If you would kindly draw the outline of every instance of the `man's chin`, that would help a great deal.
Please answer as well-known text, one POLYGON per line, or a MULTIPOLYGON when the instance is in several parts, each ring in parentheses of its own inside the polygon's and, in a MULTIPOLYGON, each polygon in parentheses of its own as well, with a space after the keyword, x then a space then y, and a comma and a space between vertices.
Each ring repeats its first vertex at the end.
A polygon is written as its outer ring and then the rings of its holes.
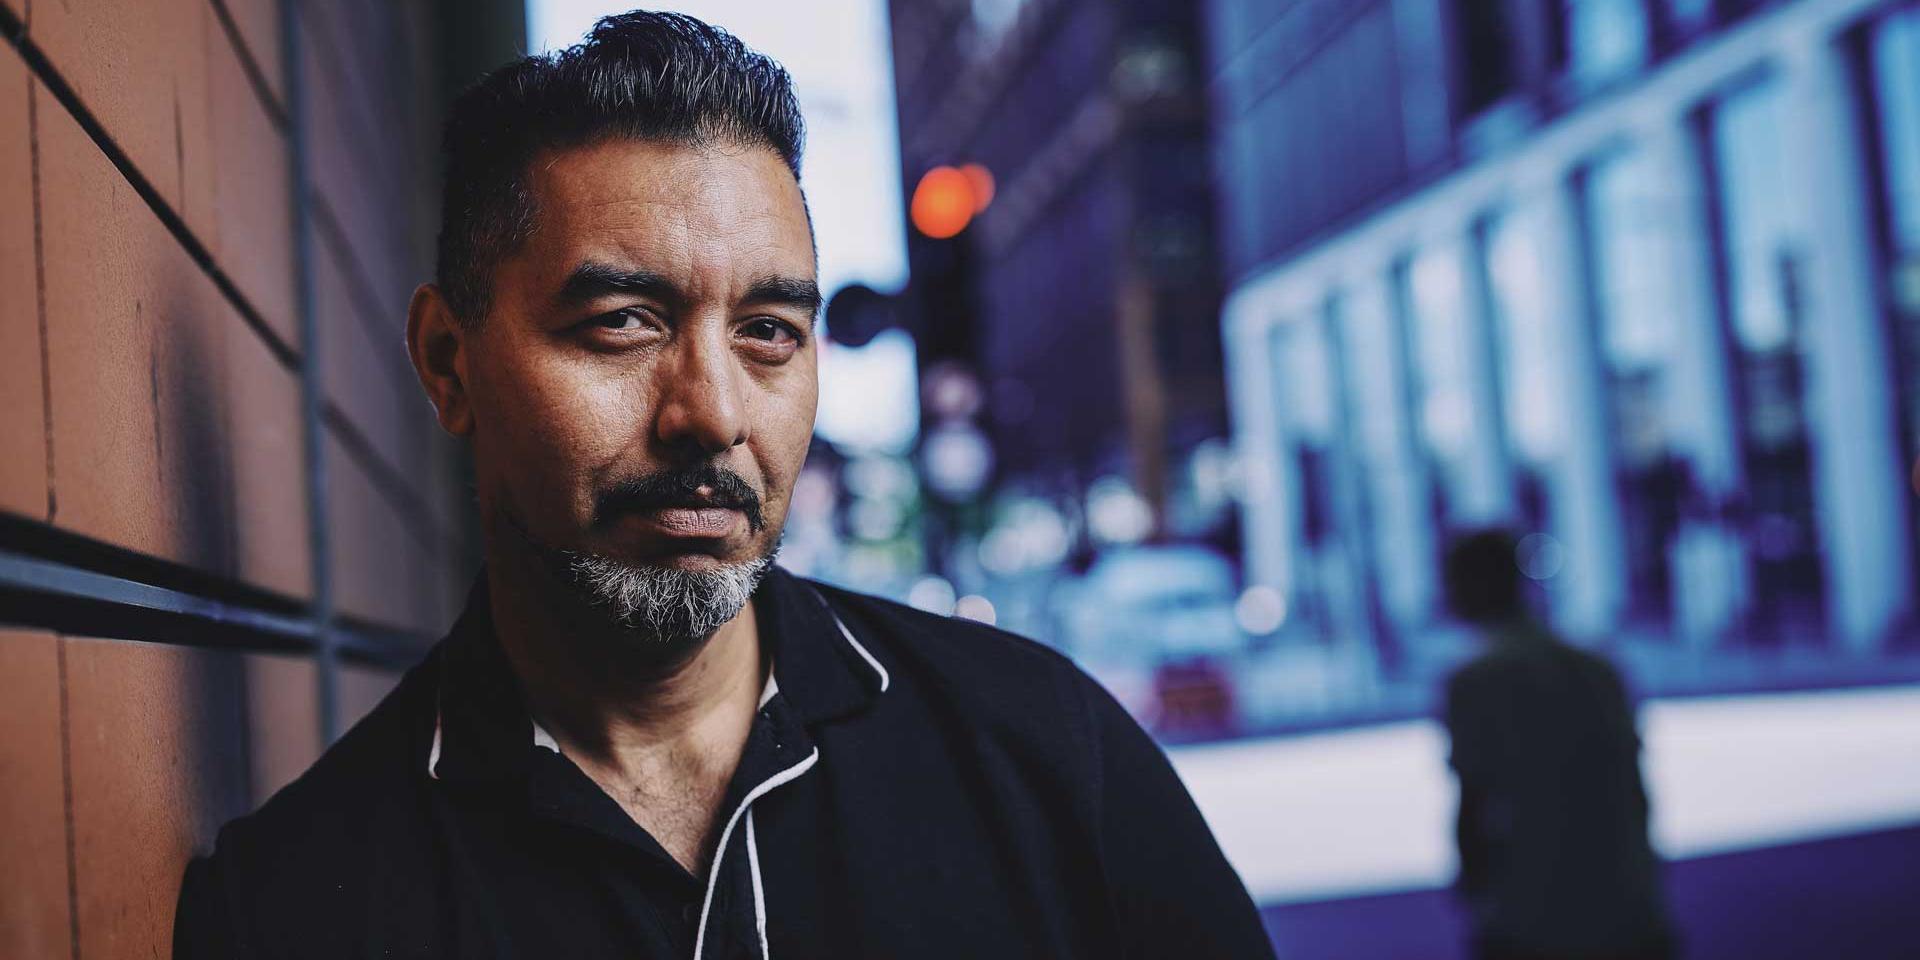
POLYGON ((700 643, 740 613, 749 601, 773 559, 769 553, 741 562, 728 562, 707 556, 689 565, 630 564, 602 556, 574 554, 559 573, 578 601, 615 626, 649 645, 680 647, 700 643))
POLYGON ((609 625, 639 638, 676 646, 703 640, 742 609, 772 562, 779 546, 778 527, 764 538, 607 537, 590 537, 578 546, 561 546, 536 536, 510 514, 502 514, 518 540, 582 614, 609 621, 609 625))

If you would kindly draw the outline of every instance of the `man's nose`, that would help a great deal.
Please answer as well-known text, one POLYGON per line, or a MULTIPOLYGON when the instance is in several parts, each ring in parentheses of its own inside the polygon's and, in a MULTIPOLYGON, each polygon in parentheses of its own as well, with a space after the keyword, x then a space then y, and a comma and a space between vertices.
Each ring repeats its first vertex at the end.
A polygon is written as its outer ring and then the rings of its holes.
POLYGON ((665 375, 656 422, 657 439, 669 447, 697 446, 708 455, 720 453, 747 440, 750 433, 745 392, 746 378, 731 350, 726 345, 724 332, 709 336, 704 334, 685 337, 675 351, 677 361, 661 372, 665 375))

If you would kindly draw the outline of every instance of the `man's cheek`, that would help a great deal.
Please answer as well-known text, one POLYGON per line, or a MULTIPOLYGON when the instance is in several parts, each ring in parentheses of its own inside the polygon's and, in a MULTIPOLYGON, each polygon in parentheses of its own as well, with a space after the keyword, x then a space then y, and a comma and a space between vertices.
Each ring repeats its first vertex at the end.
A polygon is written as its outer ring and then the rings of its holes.
POLYGON ((588 383, 570 379, 561 381, 545 380, 527 390, 523 416, 528 420, 526 427, 538 436, 548 453, 568 459, 595 460, 605 448, 617 448, 635 427, 634 407, 624 392, 614 383, 588 383))

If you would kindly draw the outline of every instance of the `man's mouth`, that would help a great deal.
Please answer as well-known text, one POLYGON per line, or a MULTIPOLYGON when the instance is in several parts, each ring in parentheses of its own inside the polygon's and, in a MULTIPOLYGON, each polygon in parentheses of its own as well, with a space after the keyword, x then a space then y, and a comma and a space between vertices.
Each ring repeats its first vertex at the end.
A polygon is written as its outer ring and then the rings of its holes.
POLYGON ((602 495, 596 511, 603 522, 633 518, 669 537, 713 539, 731 535, 742 521, 756 533, 764 525, 758 493, 746 481, 733 472, 709 464, 696 469, 656 473, 622 482, 602 495))
POLYGON ((736 508, 719 506, 667 506, 638 512, 639 516, 668 536, 707 539, 724 537, 732 533, 745 516, 736 508))

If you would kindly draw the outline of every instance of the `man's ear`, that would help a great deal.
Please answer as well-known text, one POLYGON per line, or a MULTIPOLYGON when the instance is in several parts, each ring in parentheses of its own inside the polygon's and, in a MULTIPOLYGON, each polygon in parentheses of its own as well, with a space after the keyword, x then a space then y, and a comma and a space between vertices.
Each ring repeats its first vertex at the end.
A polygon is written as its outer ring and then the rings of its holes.
POLYGON ((465 437, 472 431, 473 421, 467 386, 468 359, 465 348, 469 332, 455 315, 436 285, 430 283, 418 286, 411 299, 408 312, 407 346, 414 369, 436 411, 440 425, 451 435, 465 437))

